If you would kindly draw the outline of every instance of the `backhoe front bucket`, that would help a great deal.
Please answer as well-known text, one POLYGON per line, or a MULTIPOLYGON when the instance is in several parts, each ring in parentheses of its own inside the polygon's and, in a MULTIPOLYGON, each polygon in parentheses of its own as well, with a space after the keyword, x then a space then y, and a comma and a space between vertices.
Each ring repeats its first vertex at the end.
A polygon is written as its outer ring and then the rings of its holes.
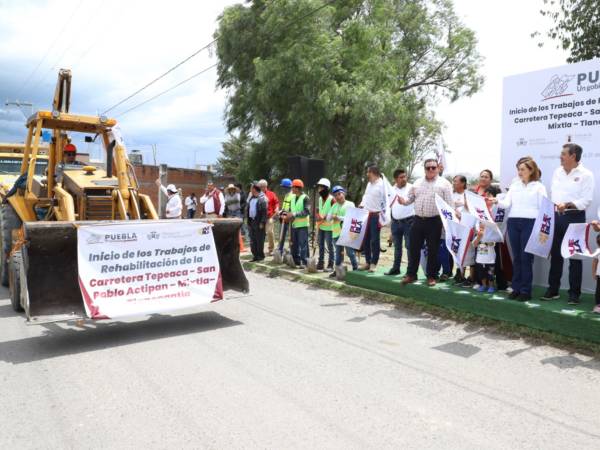
MULTIPOLYGON (((87 225, 117 223, 104 221, 100 222, 41 222, 25 222, 24 227, 25 243, 22 250, 26 283, 22 282, 22 296, 27 318, 33 322, 42 322, 73 319, 86 317, 78 281, 77 242, 77 231, 76 224, 87 225)), ((218 219, 209 221, 213 223, 213 233, 217 250, 224 290, 249 291, 249 285, 239 258, 239 234, 242 222, 238 219, 218 219)), ((128 221, 127 224, 140 223, 147 224, 147 221, 128 221)), ((182 220, 168 220, 174 226, 182 220)))

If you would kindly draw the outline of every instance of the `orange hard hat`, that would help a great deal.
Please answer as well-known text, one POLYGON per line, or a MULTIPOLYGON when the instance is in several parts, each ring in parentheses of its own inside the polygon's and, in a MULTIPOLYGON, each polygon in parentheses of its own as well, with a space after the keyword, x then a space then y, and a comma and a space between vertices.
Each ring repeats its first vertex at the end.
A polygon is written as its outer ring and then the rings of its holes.
POLYGON ((292 182, 292 187, 303 188, 304 188, 304 184, 302 180, 300 179, 294 179, 292 182))

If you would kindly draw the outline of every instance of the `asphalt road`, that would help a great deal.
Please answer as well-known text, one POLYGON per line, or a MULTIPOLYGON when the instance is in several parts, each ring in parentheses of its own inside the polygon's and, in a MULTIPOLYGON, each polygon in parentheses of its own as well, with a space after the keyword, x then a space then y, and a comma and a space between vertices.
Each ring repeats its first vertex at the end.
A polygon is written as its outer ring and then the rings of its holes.
POLYGON ((596 449, 600 448, 600 362, 591 358, 496 335, 471 325, 461 325, 375 303, 256 274, 249 274, 252 296, 223 301, 203 310, 126 322, 96 322, 82 327, 60 324, 30 326, 11 310, 5 289, 0 296, 0 449, 34 448, 325 448, 596 449))

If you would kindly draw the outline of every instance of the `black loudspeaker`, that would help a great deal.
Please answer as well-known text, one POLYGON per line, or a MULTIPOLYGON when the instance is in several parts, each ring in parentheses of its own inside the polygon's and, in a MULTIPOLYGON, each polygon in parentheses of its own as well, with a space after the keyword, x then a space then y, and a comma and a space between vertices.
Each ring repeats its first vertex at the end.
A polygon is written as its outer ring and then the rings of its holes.
POLYGON ((302 180, 307 188, 312 187, 322 178, 325 177, 325 161, 321 159, 311 159, 300 156, 288 157, 288 172, 287 176, 292 179, 298 178, 302 180))
POLYGON ((309 186, 315 186, 319 180, 325 176, 325 161, 321 159, 308 159, 308 172, 304 181, 309 186))
POLYGON ((288 172, 287 176, 292 179, 301 179, 304 181, 308 171, 308 158, 300 156, 292 156, 288 158, 288 172))

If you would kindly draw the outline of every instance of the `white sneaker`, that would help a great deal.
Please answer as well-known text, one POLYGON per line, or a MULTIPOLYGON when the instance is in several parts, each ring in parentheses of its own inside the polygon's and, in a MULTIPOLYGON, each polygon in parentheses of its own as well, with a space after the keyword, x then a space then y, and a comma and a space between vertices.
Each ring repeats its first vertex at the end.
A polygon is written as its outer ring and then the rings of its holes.
POLYGON ((513 291, 512 287, 507 287, 506 292, 509 294, 511 294, 513 291))
POLYGON ((371 274, 372 273, 376 271, 377 267, 377 266, 373 264, 371 265, 370 266, 368 270, 371 274))
POLYGON ((480 288, 482 286, 479 284, 475 284, 471 287, 475 290, 476 290, 480 288))

